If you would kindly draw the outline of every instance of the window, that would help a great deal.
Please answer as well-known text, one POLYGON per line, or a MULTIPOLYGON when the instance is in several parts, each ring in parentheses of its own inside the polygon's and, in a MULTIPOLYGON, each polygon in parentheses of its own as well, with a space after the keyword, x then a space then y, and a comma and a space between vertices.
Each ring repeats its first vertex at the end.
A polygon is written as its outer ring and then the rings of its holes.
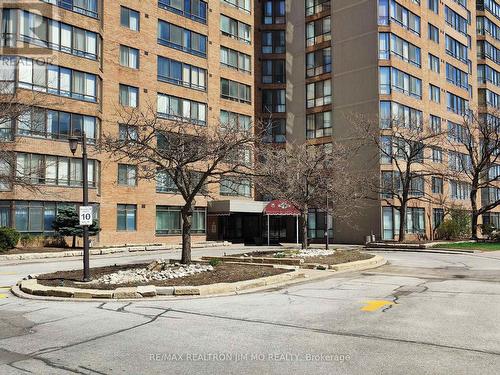
POLYGON ((206 117, 207 105, 204 103, 193 101, 174 96, 158 93, 157 100, 157 112, 159 117, 180 121, 184 121, 203 126, 206 124, 206 117))
POLYGON ((19 9, 2 9, 3 14, 2 27, 2 46, 16 47, 17 42, 27 43, 44 48, 48 48, 59 51, 94 60, 98 60, 100 55, 102 40, 100 35, 94 32, 83 29, 19 9))
POLYGON ((468 130, 463 126, 459 124, 455 123, 451 121, 448 121, 448 139, 455 142, 460 143, 468 143, 470 136, 468 130))
POLYGON ((98 126, 100 121, 95 117, 38 108, 33 108, 29 111, 26 111, 20 114, 17 119, 17 134, 23 136, 41 137, 55 139, 67 139, 70 134, 77 134, 84 130, 88 143, 95 143, 99 131, 98 126))
POLYGON ((137 184, 137 166, 133 165, 123 164, 118 164, 118 183, 119 185, 128 186, 136 186, 137 184))
POLYGON ((137 210, 137 206, 129 204, 117 204, 117 231, 136 231, 137 227, 136 222, 137 210))
POLYGON ((436 103, 440 103, 440 88, 431 84, 429 84, 429 99, 434 102, 436 103))
MULTIPOLYGON (((156 235, 168 235, 179 234, 182 232, 181 225, 182 227, 181 209, 180 207, 164 206, 156 206, 156 235)), ((193 234, 202 234, 206 233, 206 208, 195 208, 193 212, 192 221, 192 226, 191 230, 193 234)))
POLYGON ((446 35, 445 39, 446 43, 446 53, 455 58, 467 64, 468 64, 468 50, 467 46, 450 37, 449 35, 446 35))
POLYGON ((490 20, 486 17, 481 16, 477 16, 476 19, 477 33, 480 35, 489 35, 496 39, 500 39, 500 35, 499 26, 497 26, 494 22, 490 20))
POLYGON ((320 81, 308 84, 307 83, 306 90, 307 92, 306 97, 307 103, 306 107, 309 108, 331 104, 332 100, 332 94, 331 79, 327 79, 329 80, 320 81))
POLYGON ((478 68, 478 82, 481 83, 486 83, 488 82, 493 84, 497 86, 500 86, 500 72, 499 72, 493 68, 488 65, 484 65, 482 64, 477 66, 478 68))
POLYGON ((158 171, 156 175, 156 192, 161 193, 177 193, 180 191, 179 190, 173 179, 171 177, 166 171, 158 171))
POLYGON ((434 208, 433 211, 433 220, 434 228, 438 228, 444 221, 444 209, 440 208, 434 208))
POLYGON ((187 18, 189 18, 201 23, 206 23, 207 17, 207 2, 199 0, 158 0, 158 6, 171 12, 179 14, 187 18))
POLYGON ((448 63, 446 63, 446 75, 448 82, 450 82, 459 87, 468 90, 469 88, 468 77, 468 73, 463 71, 448 63))
POLYGON ((452 180, 450 180, 450 195, 451 199, 456 200, 468 200, 470 196, 471 189, 471 185, 468 183, 452 180))
POLYGON ((419 35, 420 35, 420 17, 415 14, 393 0, 390 1, 390 10, 388 5, 388 1, 384 0, 379 0, 379 24, 389 24, 389 12, 391 22, 393 21, 403 27, 419 35))
POLYGON ((469 155, 462 153, 453 151, 449 151, 448 161, 450 171, 451 170, 457 172, 463 172, 471 169, 471 159, 469 155))
POLYGON ((239 178, 223 177, 220 182, 220 195, 225 196, 238 196, 251 197, 252 195, 251 189, 252 185, 250 180, 246 178, 239 178))
POLYGON ((221 127, 225 128, 242 130, 243 131, 247 131, 251 130, 252 123, 251 125, 252 120, 251 116, 236 113, 224 110, 220 110, 220 121, 221 127))
POLYGON ((499 4, 494 0, 482 0, 477 2, 477 10, 485 10, 489 12, 497 18, 500 18, 500 4, 499 4))
POLYGON ((159 20, 158 27, 158 43, 165 46, 183 51, 197 56, 206 57, 207 47, 207 38, 206 36, 184 28, 169 23, 161 20, 159 20))
MULTIPOLYGON (((71 186, 83 186, 82 165, 82 160, 78 158, 73 158, 25 153, 16 153, 16 174, 19 179, 25 179, 35 184, 48 185, 71 186)), ((97 187, 99 163, 95 160, 88 160, 88 181, 89 187, 97 187)))
POLYGON ((264 24, 285 24, 285 12, 286 14, 285 0, 265 0, 263 6, 263 18, 264 24))
POLYGON ((390 94, 392 90, 401 92, 407 95, 421 99, 422 95, 422 84, 421 80, 395 68, 383 67, 379 67, 379 74, 380 94, 390 94))
POLYGON ((221 13, 220 23, 220 27, 222 34, 229 37, 234 38, 249 44, 251 43, 251 26, 235 19, 226 16, 221 13))
POLYGON ((433 55, 429 53, 428 58, 429 56, 429 69, 434 72, 439 73, 440 73, 440 61, 438 57, 433 55))
POLYGON ((439 0, 428 0, 428 8, 434 12, 434 13, 438 14, 439 12, 439 0))
POLYGON ((307 53, 306 58, 306 77, 308 78, 331 72, 332 70, 332 52, 331 47, 327 47, 322 49, 307 53))
POLYGON ((324 239, 325 232, 328 226, 328 232, 329 238, 333 238, 333 218, 331 214, 326 215, 324 211, 317 209, 308 209, 308 237, 311 239, 324 239), (326 221, 328 221, 328 225, 327 225, 326 221))
POLYGON ((262 31, 262 53, 266 54, 279 53, 284 53, 286 48, 285 47, 286 42, 285 35, 285 31, 281 30, 277 30, 273 31, 262 31))
POLYGON ((431 148, 432 152, 432 161, 435 163, 442 163, 443 161, 443 152, 442 148, 438 147, 433 147, 431 148))
POLYGON ((221 78, 221 98, 236 101, 238 101, 249 104, 251 103, 251 86, 224 78, 221 78))
POLYGON ((478 101, 480 106, 485 106, 492 107, 497 109, 500 108, 500 95, 488 89, 479 89, 478 92, 478 101))
POLYGON ((265 130, 265 133, 263 141, 267 143, 286 143, 286 119, 282 118, 280 119, 272 119, 268 124, 265 130))
POLYGON ((439 29, 433 25, 429 23, 428 26, 428 39, 436 43, 439 43, 439 29))
POLYGON ((125 124, 119 124, 119 140, 128 140, 128 141, 132 140, 137 140, 138 137, 137 128, 136 126, 125 124))
POLYGON ((443 179, 439 177, 432 177, 432 193, 435 194, 443 194, 443 179))
POLYGON ((133 68, 134 69, 138 69, 139 67, 139 50, 134 48, 122 45, 120 45, 120 65, 127 67, 133 68))
POLYGON ((131 30, 135 31, 139 31, 140 25, 140 15, 137 11, 121 6, 121 13, 120 18, 121 22, 121 26, 129 28, 131 30))
POLYGON ((447 6, 445 6, 445 19, 448 25, 449 25, 459 32, 467 36, 467 26, 468 22, 467 19, 461 16, 457 13, 447 6))
POLYGON ((98 9, 98 0, 84 0, 86 1, 78 0, 42 0, 43 2, 54 4, 62 8, 70 10, 93 18, 99 18, 98 9))
POLYGON ((306 17, 323 12, 329 10, 331 5, 331 1, 329 0, 306 0, 305 9, 306 13, 306 17))
POLYGON ((281 113, 286 112, 286 91, 283 89, 266 89, 262 91, 262 101, 263 109, 262 109, 264 113, 281 113))
POLYGON ((306 46, 310 46, 331 40, 331 20, 330 16, 314 21, 308 22, 306 25, 306 46))
POLYGON ((135 107, 134 108, 138 106, 138 88, 136 87, 120 84, 119 87, 119 101, 122 106, 133 107, 135 107))
POLYGON ((425 208, 416 208, 408 207, 407 209, 406 232, 412 234, 421 233, 425 233, 425 208))
POLYGON ((421 52, 420 48, 410 43, 394 34, 388 33, 379 33, 379 59, 389 59, 391 54, 420 68, 421 64, 421 52))
POLYGON ((262 83, 286 83, 285 76, 285 60, 280 59, 278 60, 262 60, 262 83))
POLYGON ((449 92, 447 92, 447 106, 448 110, 458 114, 463 115, 467 113, 469 108, 469 104, 468 100, 453 94, 449 92))
POLYGON ((430 126, 432 133, 436 134, 441 132, 441 118, 437 116, 433 115, 430 115, 430 126))
POLYGON ((419 129, 422 128, 423 118, 422 112, 413 108, 401 104, 396 102, 384 101, 380 101, 380 112, 379 119, 381 129, 387 129, 392 128, 393 124, 397 127, 411 128, 415 128, 419 129))
POLYGON ((307 134, 307 139, 311 139, 323 137, 332 135, 332 111, 323 112, 312 114, 308 114, 306 120, 307 134))
POLYGON ((94 102, 98 101, 97 93, 99 92, 100 80, 96 75, 80 71, 70 69, 54 65, 45 64, 26 58, 16 58, 8 63, 18 67, 18 87, 38 91, 60 96, 69 97, 79 100, 94 102))
POLYGON ((195 66, 171 59, 158 56, 158 80, 203 91, 206 90, 206 78, 207 74, 205 69, 199 68, 195 66))
POLYGON ((242 71, 246 72, 251 73, 251 56, 241 52, 222 46, 221 45, 220 55, 220 59, 221 65, 232 68, 242 71))
POLYGON ((251 11, 251 0, 222 0, 224 3, 230 5, 239 9, 246 12, 246 13, 250 13, 251 11))

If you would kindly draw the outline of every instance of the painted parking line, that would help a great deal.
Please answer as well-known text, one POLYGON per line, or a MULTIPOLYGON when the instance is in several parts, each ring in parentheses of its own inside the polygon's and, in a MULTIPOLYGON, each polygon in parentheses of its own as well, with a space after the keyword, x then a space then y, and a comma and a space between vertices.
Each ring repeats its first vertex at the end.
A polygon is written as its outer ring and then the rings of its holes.
POLYGON ((365 301, 366 305, 365 306, 361 308, 361 311, 373 312, 387 306, 391 306, 395 304, 393 301, 381 300, 373 300, 369 301, 365 301))
POLYGON ((0 287, 0 299, 3 299, 8 298, 8 294, 7 296, 8 290, 9 292, 11 288, 9 287, 0 287))

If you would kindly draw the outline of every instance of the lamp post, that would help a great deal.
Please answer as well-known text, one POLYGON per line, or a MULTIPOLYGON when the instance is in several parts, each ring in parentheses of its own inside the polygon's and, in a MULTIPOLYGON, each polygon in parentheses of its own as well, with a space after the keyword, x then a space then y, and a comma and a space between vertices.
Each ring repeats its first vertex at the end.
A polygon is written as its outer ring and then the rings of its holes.
POLYGON ((325 250, 328 250, 329 248, 329 225, 328 221, 329 217, 329 209, 328 190, 327 192, 326 197, 326 201, 325 220, 325 250))
MULTIPOLYGON (((84 131, 82 131, 81 136, 77 136, 73 135, 69 138, 69 146, 73 156, 77 150, 79 141, 81 141, 82 145, 82 162, 83 194, 83 206, 88 206, 88 164, 87 153, 86 136, 84 131)), ((83 281, 87 282, 91 280, 90 274, 89 259, 89 230, 88 225, 83 225, 83 247, 84 245, 83 254, 83 281)))

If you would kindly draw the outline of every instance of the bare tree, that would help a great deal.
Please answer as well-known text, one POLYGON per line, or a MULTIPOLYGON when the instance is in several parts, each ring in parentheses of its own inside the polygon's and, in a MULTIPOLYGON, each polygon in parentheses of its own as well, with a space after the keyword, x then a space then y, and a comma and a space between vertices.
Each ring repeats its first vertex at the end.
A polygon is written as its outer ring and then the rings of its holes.
POLYGON ((445 138, 444 133, 439 129, 433 129, 424 125, 422 119, 416 116, 411 120, 407 114, 404 118, 394 117, 390 119, 374 120, 362 115, 352 115, 351 122, 363 139, 361 141, 365 144, 374 146, 380 155, 382 165, 389 167, 386 169, 382 168, 380 179, 372 184, 371 190, 376 193, 376 199, 382 199, 386 204, 399 212, 400 219, 398 231, 398 241, 403 242, 406 236, 407 216, 408 207, 411 202, 416 201, 432 203, 436 197, 425 188, 426 181, 435 176, 445 176, 446 169, 443 163, 435 163, 432 159, 433 152, 441 150, 445 138))
POLYGON ((470 184, 471 224, 471 239, 478 239, 478 222, 479 217, 500 206, 499 192, 500 186, 500 113, 480 114, 470 111, 460 124, 451 124, 447 138, 450 148, 455 153, 451 157, 450 164, 453 164, 455 177, 470 184), (485 199, 479 199, 482 192, 485 199))
POLYGON ((353 206, 363 195, 355 191, 363 185, 359 182, 360 176, 349 170, 348 158, 353 156, 351 150, 333 141, 325 145, 317 146, 289 142, 286 146, 264 144, 259 147, 255 170, 255 180, 257 188, 260 192, 271 196, 275 199, 284 199, 293 204, 301 212, 302 242, 302 248, 308 248, 308 214, 310 208, 322 209, 330 213, 334 213, 336 218, 344 218, 354 211, 353 206), (326 207, 327 195, 329 203, 326 207))
POLYGON ((196 125, 179 118, 166 119, 159 116, 153 105, 149 102, 144 109, 123 110, 119 112, 120 123, 127 127, 127 134, 121 136, 116 134, 104 134, 99 146, 100 150, 108 152, 114 161, 125 161, 137 165, 137 178, 142 179, 150 179, 163 180, 173 184, 185 202, 181 209, 182 225, 182 263, 191 263, 191 238, 192 218, 197 196, 210 194, 209 185, 218 184, 226 177, 246 175, 250 170, 255 137, 252 131, 239 128, 237 124, 232 123, 220 124, 196 125))

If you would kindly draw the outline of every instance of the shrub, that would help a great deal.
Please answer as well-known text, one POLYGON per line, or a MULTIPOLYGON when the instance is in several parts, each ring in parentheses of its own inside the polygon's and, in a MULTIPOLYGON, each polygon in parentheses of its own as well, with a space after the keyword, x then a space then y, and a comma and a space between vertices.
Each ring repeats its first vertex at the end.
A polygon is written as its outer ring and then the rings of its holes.
POLYGON ((21 236, 20 241, 21 246, 27 248, 44 247, 45 237, 41 235, 35 235, 25 234, 21 236))
POLYGON ((437 229, 437 234, 439 238, 449 240, 460 239, 467 238, 470 234, 470 214, 465 210, 461 208, 452 208, 448 214, 448 217, 444 221, 437 229))
POLYGON ((221 260, 217 258, 214 258, 209 260, 209 264, 213 267, 214 267, 218 266, 221 262, 221 260))
POLYGON ((20 236, 20 233, 16 230, 12 228, 7 227, 3 227, 1 228, 0 229, 0 252, 3 252, 10 249, 14 248, 17 244, 19 240, 20 236))
POLYGON ((493 242, 499 242, 500 244, 500 230, 495 230, 491 233, 490 238, 493 242))
POLYGON ((496 229, 494 225, 490 224, 482 224, 481 227, 481 231, 483 235, 488 237, 489 239, 495 230, 496 229))

